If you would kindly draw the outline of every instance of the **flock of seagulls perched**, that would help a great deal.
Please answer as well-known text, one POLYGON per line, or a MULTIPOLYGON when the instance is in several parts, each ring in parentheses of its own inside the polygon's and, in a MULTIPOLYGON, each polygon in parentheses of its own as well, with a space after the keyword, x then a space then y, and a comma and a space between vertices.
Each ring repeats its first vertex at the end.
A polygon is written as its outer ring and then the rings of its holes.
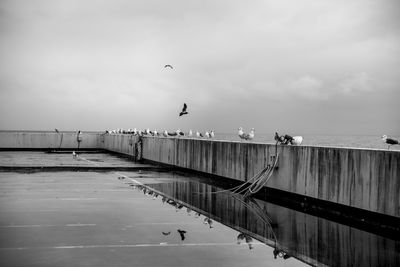
MULTIPOLYGON (((111 130, 106 130, 105 134, 130 134, 136 136, 143 136, 166 137, 179 137, 208 138, 210 139, 215 138, 215 134, 214 130, 202 132, 190 130, 188 132, 184 132, 179 129, 175 131, 169 131, 165 130, 161 132, 154 130, 153 131, 148 128, 144 130, 137 130, 135 127, 132 131, 131 129, 125 130, 121 128, 111 130)), ((291 136, 286 134, 281 136, 276 132, 274 138, 276 142, 285 145, 301 145, 303 141, 303 136, 291 136)), ((242 127, 238 127, 238 135, 241 141, 250 141, 254 139, 255 135, 255 130, 253 127, 248 133, 244 132, 242 127)), ((382 141, 388 145, 388 151, 392 145, 400 145, 400 141, 386 136, 388 135, 382 135, 382 141)))
POLYGON ((136 136, 144 136, 165 137, 191 137, 204 138, 202 137, 209 138, 214 138, 215 134, 214 130, 202 132, 196 131, 194 132, 191 128, 188 132, 184 132, 179 129, 175 131, 169 131, 165 130, 161 132, 154 130, 153 131, 148 128, 144 130, 137 130, 135 127, 132 131, 131 129, 126 130, 118 128, 119 129, 110 130, 106 130, 105 134, 128 134, 136 136))

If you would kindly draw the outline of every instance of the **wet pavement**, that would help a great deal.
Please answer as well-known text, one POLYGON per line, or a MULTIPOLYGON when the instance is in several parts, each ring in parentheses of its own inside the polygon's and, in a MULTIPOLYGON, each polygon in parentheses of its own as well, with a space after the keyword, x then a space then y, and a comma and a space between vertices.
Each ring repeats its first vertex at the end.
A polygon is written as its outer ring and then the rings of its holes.
MULTIPOLYGON (((0 172, 0 266, 247 266, 338 266, 400 266, 400 241, 395 238, 391 239, 286 208, 258 199, 245 199, 240 195, 225 191, 211 179, 174 172, 155 172, 138 170, 133 172, 112 171, 108 172, 42 172, 30 173, 0 172)), ((41 164, 41 152, 11 152, 14 162, 8 158, 5 151, 0 158, 0 164, 41 164)), ((106 164, 117 166, 128 164, 138 164, 107 154, 85 155, 84 164, 98 164, 100 159, 106 164)), ((45 157, 47 164, 70 163, 68 158, 55 159, 45 157)), ((71 164, 80 164, 76 159, 71 164)))

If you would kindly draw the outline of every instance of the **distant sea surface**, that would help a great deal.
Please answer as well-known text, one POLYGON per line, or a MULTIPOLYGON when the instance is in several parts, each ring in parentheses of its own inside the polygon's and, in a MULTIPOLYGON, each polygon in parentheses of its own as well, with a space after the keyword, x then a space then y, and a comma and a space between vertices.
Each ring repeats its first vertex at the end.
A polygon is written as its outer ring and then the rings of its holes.
MULTIPOLYGON (((308 134, 303 136, 303 141, 302 145, 308 146, 341 147, 363 148, 382 149, 387 150, 388 146, 382 141, 381 136, 373 135, 316 135, 308 134)), ((275 144, 274 133, 256 133, 254 140, 252 142, 270 143, 275 144)), ((237 134, 217 133, 215 135, 215 139, 219 140, 240 141, 240 139, 237 134)), ((389 148, 392 150, 400 151, 400 145, 394 145, 389 148)), ((400 140, 400 136, 389 136, 395 139, 400 140)))
MULTIPOLYGON (((387 150, 388 146, 383 142, 380 135, 333 135, 311 134, 303 134, 303 141, 302 145, 307 146, 341 147, 359 148, 376 149, 382 149, 387 150)), ((271 144, 275 144, 274 133, 257 133, 256 131, 255 138, 251 142, 267 143, 271 144)), ((221 133, 215 132, 215 140, 241 141, 236 133, 221 133)), ((394 145, 389 148, 392 150, 400 151, 400 145, 394 145)), ((400 136, 393 135, 388 137, 398 140, 400 140, 400 136)), ((100 132, 94 131, 83 131, 83 133, 98 133, 100 132)), ((53 131, 25 131, 28 132, 55 132, 53 131)), ((0 130, 0 132, 10 132, 13 130, 0 130)), ((64 132, 76 132, 74 131, 61 131, 64 132)))

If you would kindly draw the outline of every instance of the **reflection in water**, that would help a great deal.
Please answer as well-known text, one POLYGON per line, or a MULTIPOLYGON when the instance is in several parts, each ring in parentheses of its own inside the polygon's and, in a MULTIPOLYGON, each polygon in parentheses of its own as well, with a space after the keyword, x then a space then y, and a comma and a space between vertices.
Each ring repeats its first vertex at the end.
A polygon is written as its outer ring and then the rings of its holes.
POLYGON ((185 240, 185 234, 188 233, 184 230, 179 229, 177 230, 180 235, 182 241, 185 240))
MULTIPOLYGON (((246 243, 250 249, 254 249, 253 239, 256 239, 274 248, 273 255, 275 259, 286 259, 293 257, 311 265, 319 266, 323 265, 332 266, 400 266, 400 241, 396 239, 390 239, 354 228, 263 201, 258 199, 246 198, 238 194, 232 194, 214 186, 196 181, 189 181, 181 179, 172 179, 166 182, 165 178, 162 182, 149 185, 135 187, 150 196, 157 194, 162 195, 162 202, 172 205, 179 212, 184 206, 189 216, 193 210, 197 219, 201 214, 205 216, 203 223, 212 228, 213 220, 220 222, 236 230, 240 233, 236 238, 238 244, 246 243)), ((178 229, 182 242, 185 238, 186 231, 178 229)))

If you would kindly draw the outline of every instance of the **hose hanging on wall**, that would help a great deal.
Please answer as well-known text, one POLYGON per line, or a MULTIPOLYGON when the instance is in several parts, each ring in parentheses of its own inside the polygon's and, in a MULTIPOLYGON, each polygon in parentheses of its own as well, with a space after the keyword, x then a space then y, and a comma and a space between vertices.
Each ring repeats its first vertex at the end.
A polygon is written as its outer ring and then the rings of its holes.
POLYGON ((141 135, 140 137, 139 135, 138 140, 135 144, 135 160, 138 161, 142 160, 143 152, 143 141, 141 135))
MULTIPOLYGON (((275 155, 272 157, 274 158, 272 164, 268 164, 265 168, 251 178, 251 179, 240 185, 229 189, 212 192, 212 194, 220 193, 225 192, 230 192, 234 194, 244 194, 245 197, 248 197, 256 193, 264 187, 272 176, 277 166, 279 155, 277 152, 277 143, 275 146, 275 155)), ((193 192, 198 194, 202 194, 204 193, 198 192, 193 192)))

